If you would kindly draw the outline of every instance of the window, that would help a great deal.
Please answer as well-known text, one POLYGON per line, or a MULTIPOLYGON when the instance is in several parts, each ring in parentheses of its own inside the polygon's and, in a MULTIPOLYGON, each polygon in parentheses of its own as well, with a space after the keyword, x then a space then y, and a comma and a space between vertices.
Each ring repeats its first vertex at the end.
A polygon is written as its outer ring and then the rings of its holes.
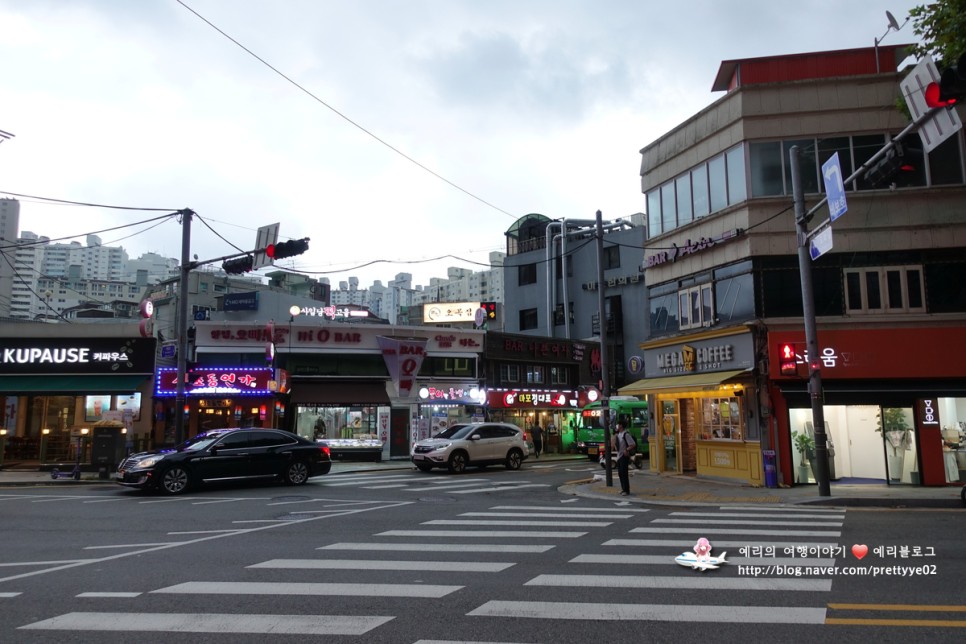
POLYGON ((792 194, 792 183, 790 161, 790 151, 793 146, 798 146, 799 153, 800 178, 803 192, 807 194, 820 193, 818 178, 818 166, 816 160, 816 145, 813 139, 805 140, 791 140, 783 141, 782 148, 782 160, 785 165, 785 194, 792 194))
POLYGON ((712 325, 714 321, 713 291, 712 284, 704 284, 699 286, 692 287, 678 292, 680 328, 685 329, 712 325))
POLYGON ((545 370, 543 366, 529 365, 527 368, 527 384, 543 384, 545 381, 545 370))
POLYGON ((845 271, 846 309, 848 313, 890 313, 925 312, 924 297, 923 272, 921 266, 901 266, 859 269, 849 269, 845 271))
POLYGON ((514 364, 502 364, 500 367, 500 380, 501 384, 511 384, 518 383, 520 380, 519 366, 514 364))
POLYGON ((694 216, 696 219, 710 214, 710 205, 708 189, 708 174, 706 165, 701 165, 691 173, 692 192, 694 216))
POLYGON ((620 266, 620 247, 615 245, 603 249, 603 261, 604 269, 607 270, 621 267, 620 266))
POLYGON ((550 368, 550 384, 555 385, 565 385, 569 384, 569 376, 568 369, 564 367, 554 366, 550 368))
MULTIPOLYGON (((560 326, 565 324, 564 312, 564 308, 562 303, 556 305, 554 315, 554 322, 555 326, 560 326)), ((574 303, 570 302, 568 306, 569 322, 572 326, 575 322, 574 309, 574 303)))
POLYGON ((673 230, 677 225, 674 186, 672 182, 669 182, 660 187, 662 208, 662 229, 664 233, 673 230))
POLYGON ((531 309, 524 309, 519 312, 519 330, 530 330, 538 328, 538 316, 536 307, 531 309))
POLYGON ((726 152, 728 191, 728 204, 733 205, 747 200, 746 176, 744 158, 744 148, 740 145, 726 152))
POLYGON ((557 279, 562 279, 562 265, 566 265, 567 277, 573 277, 573 256, 568 254, 565 259, 558 255, 555 259, 555 274, 557 279))
POLYGON ((683 225, 693 220, 693 216, 691 190, 691 181, 690 174, 685 174, 678 177, 675 181, 675 186, 676 198, 678 209, 678 224, 683 225))
POLYGON ((728 398, 706 398, 701 400, 702 412, 700 419, 700 437, 705 440, 743 440, 743 428, 741 408, 741 398, 735 397, 728 398))
POLYGON ((754 142, 750 144, 750 154, 752 181, 752 197, 759 197, 783 194, 782 168, 781 145, 776 141, 770 142, 754 142))
POLYGON ((535 263, 518 266, 518 284, 522 286, 523 285, 533 284, 537 282, 537 268, 535 263))
POLYGON ((662 220, 660 194, 660 190, 653 190, 647 194, 648 237, 653 237, 662 233, 662 220))

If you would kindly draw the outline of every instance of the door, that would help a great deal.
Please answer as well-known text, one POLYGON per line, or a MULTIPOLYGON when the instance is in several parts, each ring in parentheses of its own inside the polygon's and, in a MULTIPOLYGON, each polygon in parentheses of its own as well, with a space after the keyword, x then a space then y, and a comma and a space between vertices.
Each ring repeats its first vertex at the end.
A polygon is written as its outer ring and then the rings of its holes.
POLYGON ((215 444, 209 447, 205 455, 194 462, 197 469, 196 475, 205 480, 236 478, 249 476, 251 471, 251 431, 239 431, 228 434, 215 444))
POLYGON ((878 426, 877 419, 879 411, 877 406, 871 405, 850 405, 846 407, 848 451, 851 477, 859 478, 886 480, 886 469, 883 440, 881 433, 876 431, 878 426))
POLYGON ((390 457, 408 457, 410 453, 409 408, 393 408, 390 412, 390 457))
POLYGON ((251 432, 252 438, 250 448, 251 465, 250 470, 251 475, 264 476, 273 476, 282 474, 286 466, 292 459, 290 450, 298 444, 294 437, 290 438, 281 433, 255 430, 251 432))
POLYGON ((659 400, 659 406, 661 417, 658 422, 661 429, 661 444, 657 446, 661 455, 660 462, 660 471, 680 472, 680 417, 679 404, 677 400, 659 400))

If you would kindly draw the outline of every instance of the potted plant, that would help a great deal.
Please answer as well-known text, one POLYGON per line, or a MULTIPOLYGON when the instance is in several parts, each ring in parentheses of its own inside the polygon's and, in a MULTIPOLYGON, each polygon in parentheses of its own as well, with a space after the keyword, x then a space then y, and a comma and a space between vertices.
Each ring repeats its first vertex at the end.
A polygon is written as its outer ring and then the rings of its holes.
POLYGON ((810 456, 814 453, 815 443, 813 437, 805 433, 800 433, 793 430, 792 435, 794 445, 800 456, 800 462, 798 467, 800 483, 808 483, 810 475, 810 456))
POLYGON ((911 443, 911 434, 906 415, 907 410, 900 408, 882 408, 881 413, 877 419, 878 426, 876 431, 881 432, 887 450, 888 476, 892 482, 900 481, 903 474, 905 452, 911 443))

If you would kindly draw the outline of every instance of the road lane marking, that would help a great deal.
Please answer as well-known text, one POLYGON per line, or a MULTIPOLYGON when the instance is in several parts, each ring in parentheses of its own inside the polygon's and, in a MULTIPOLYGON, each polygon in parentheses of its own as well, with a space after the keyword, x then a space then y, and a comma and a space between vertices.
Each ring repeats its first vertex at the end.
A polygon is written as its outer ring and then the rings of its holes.
POLYGON ((77 598, 134 598, 140 596, 142 592, 85 592, 76 595, 77 598))
POLYGON ((456 530, 452 531, 440 530, 389 530, 373 536, 432 537, 438 537, 455 538, 460 537, 475 538, 479 537, 484 538, 578 538, 585 536, 588 532, 542 531, 474 531, 456 530))
POLYGON ((193 594, 216 595, 258 595, 343 596, 427 598, 442 598, 465 587, 456 585, 408 584, 317 583, 305 582, 186 582, 151 591, 152 594, 193 594))
POLYGON ((633 528, 629 532, 638 533, 698 533, 702 536, 714 534, 737 535, 778 536, 821 537, 841 537, 841 531, 778 530, 735 529, 727 528, 710 528, 683 526, 669 528, 653 528, 645 527, 633 528))
POLYGON ((391 616, 271 615, 229 614, 96 613, 73 612, 23 626, 18 629, 32 630, 138 632, 225 633, 274 635, 281 634, 316 635, 361 635, 392 620, 391 616))
MULTIPOLYGON (((584 554, 571 559, 568 563, 609 564, 642 564, 646 565, 661 564, 677 564, 669 555, 634 555, 624 554, 616 555, 594 554, 584 554)), ((731 557, 726 561, 731 564, 770 565, 782 565, 799 566, 803 565, 803 559, 791 557, 731 557)), ((809 558, 806 564, 810 566, 835 566, 835 559, 827 559, 809 558)))
POLYGON ((844 517, 832 516, 825 514, 800 514, 756 513, 750 512, 746 513, 738 512, 672 512, 669 516, 707 517, 722 518, 784 518, 819 519, 823 520, 840 519, 844 519, 844 517))
POLYGON ((548 484, 530 484, 514 485, 500 484, 502 485, 486 488, 482 488, 466 490, 458 490, 450 492, 453 494, 465 494, 489 492, 530 488, 538 487, 545 488, 551 486, 548 484))
POLYGON ((761 521, 738 519, 668 519, 659 519, 652 520, 651 523, 684 524, 717 525, 752 525, 775 526, 801 526, 805 525, 817 527, 841 527, 843 522, 826 523, 828 522, 802 521, 761 521))
POLYGON ((378 550, 399 551, 436 552, 480 552, 503 553, 542 553, 553 549, 554 545, 521 545, 499 544, 467 544, 397 543, 354 542, 348 543, 343 542, 316 548, 320 550, 349 550, 372 551, 378 550))
POLYGON ((831 590, 832 580, 828 579, 794 578, 772 578, 689 576, 682 577, 660 576, 592 575, 563 575, 543 574, 534 578, 523 585, 532 586, 596 588, 647 589, 745 590, 827 592, 831 590))
POLYGON ((721 606, 702 604, 697 611, 694 605, 636 604, 513 601, 501 601, 493 600, 485 603, 466 615, 497 617, 607 621, 654 621, 677 622, 747 623, 802 624, 824 624, 825 608, 758 606, 721 606))
MULTIPOLYGON (((940 619, 869 618, 850 617, 827 617, 825 624, 830 625, 873 626, 899 626, 929 628, 966 628, 966 620, 940 619)), ((926 612, 939 613, 966 613, 966 605, 930 605, 908 604, 865 604, 831 603, 827 606, 831 611, 904 612, 922 613, 926 612)))
MULTIPOLYGON (((556 511, 565 510, 569 512, 610 513, 618 512, 623 513, 646 513, 652 511, 648 509, 640 509, 622 508, 618 511, 613 508, 592 508, 584 507, 562 508, 558 506, 528 506, 506 505, 499 505, 489 508, 492 510, 505 510, 546 511, 556 511)), ((577 499, 562 501, 563 502, 573 502, 578 501, 577 499)))
POLYGON ((604 519, 627 519, 632 517, 632 514, 605 514, 607 515, 580 514, 578 509, 575 508, 573 512, 550 512, 530 513, 520 512, 516 513, 510 512, 472 512, 462 513, 457 516, 466 517, 474 516, 479 517, 509 517, 532 518, 571 518, 575 519, 582 518, 595 519, 599 518, 604 519))
POLYGON ((450 572, 477 572, 481 573, 500 572, 512 567, 515 563, 499 562, 482 562, 460 561, 457 567, 449 569, 427 569, 433 562, 429 561, 387 560, 310 559, 275 559, 248 566, 246 568, 264 569, 335 570, 364 570, 450 572))
MULTIPOLYGON (((737 548, 744 547, 753 548, 758 547, 788 548, 803 547, 837 549, 841 544, 818 542, 805 542, 801 541, 789 542, 733 541, 715 540, 712 545, 716 548, 737 548)), ((603 543, 604 546, 651 547, 663 547, 667 546, 676 547, 682 546, 682 540, 616 539, 612 539, 603 543)))
POLYGON ((515 526, 538 527, 606 527, 612 525, 612 522, 572 521, 536 521, 514 520, 431 520, 420 523, 420 525, 468 526, 515 526))

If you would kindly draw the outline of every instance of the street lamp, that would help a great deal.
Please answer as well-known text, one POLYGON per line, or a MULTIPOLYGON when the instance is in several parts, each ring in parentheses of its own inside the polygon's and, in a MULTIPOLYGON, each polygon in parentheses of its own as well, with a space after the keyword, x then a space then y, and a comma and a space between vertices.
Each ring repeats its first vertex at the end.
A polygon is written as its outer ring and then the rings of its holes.
POLYGON ((0 466, 2 466, 4 459, 5 445, 8 431, 5 427, 0 430, 0 466))
POLYGON ((49 428, 44 428, 41 430, 40 453, 39 459, 41 463, 45 463, 46 459, 49 436, 51 431, 49 428))

